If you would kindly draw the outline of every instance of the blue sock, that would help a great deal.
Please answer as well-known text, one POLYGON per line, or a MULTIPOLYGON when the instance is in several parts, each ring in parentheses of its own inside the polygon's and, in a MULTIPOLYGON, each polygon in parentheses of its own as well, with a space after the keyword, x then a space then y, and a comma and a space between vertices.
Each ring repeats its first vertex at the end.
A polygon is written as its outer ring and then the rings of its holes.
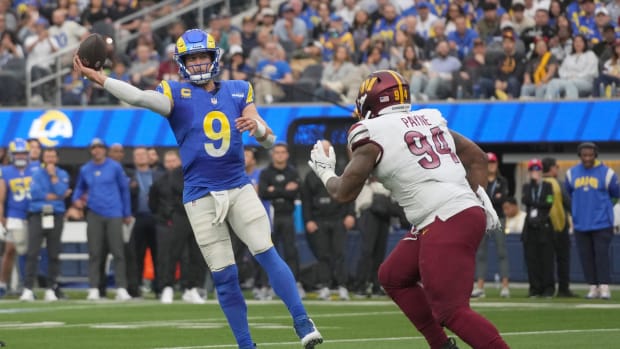
POLYGON ((24 280, 25 276, 25 271, 27 256, 28 255, 24 254, 22 255, 18 255, 17 261, 18 263, 18 272, 21 280, 24 280))
POLYGON ((236 265, 231 265, 222 270, 212 273, 213 280, 216 288, 219 303, 227 319, 233 333, 240 348, 253 348, 254 343, 251 338, 247 317, 247 306, 243 297, 241 289, 239 285, 238 270, 236 265))
POLYGON ((274 246, 268 250, 262 253, 255 255, 255 258, 267 273, 269 278, 270 283, 275 293, 283 300, 295 322, 303 320, 307 318, 307 313, 303 305, 296 286, 296 282, 290 269, 278 254, 274 246))

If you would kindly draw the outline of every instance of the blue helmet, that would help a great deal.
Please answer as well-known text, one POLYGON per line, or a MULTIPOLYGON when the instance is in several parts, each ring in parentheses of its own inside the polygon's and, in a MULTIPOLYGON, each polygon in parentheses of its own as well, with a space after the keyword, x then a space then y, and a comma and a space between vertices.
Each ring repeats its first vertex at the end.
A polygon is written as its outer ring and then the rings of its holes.
POLYGON ((219 46, 217 47, 213 36, 200 29, 189 29, 177 40, 174 57, 179 67, 179 72, 182 77, 196 84, 205 84, 219 74, 219 62, 221 54, 219 46), (190 72, 185 64, 185 57, 194 54, 207 52, 211 57, 212 62, 207 65, 207 69, 205 73, 200 73, 194 74, 190 72))
POLYGON ((27 153, 31 150, 27 141, 21 138, 17 138, 15 139, 9 143, 9 151, 11 154, 18 153, 27 153))
POLYGON ((16 159, 14 154, 28 154, 30 150, 29 143, 25 140, 21 138, 17 138, 9 143, 9 149, 10 159, 13 164, 18 167, 25 167, 28 162, 28 157, 16 159))

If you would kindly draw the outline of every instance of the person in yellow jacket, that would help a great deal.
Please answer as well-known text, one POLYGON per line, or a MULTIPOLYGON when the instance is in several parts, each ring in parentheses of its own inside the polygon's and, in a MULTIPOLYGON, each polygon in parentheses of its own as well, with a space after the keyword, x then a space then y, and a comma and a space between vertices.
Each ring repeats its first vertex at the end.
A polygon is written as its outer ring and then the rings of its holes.
POLYGON ((571 242, 569 234, 569 214, 571 205, 570 198, 564 190, 557 177, 558 175, 559 167, 555 158, 547 157, 542 159, 543 173, 543 179, 552 185, 554 199, 550 212, 550 218, 554 233, 554 239, 553 243, 555 252, 557 281, 558 281, 557 297, 577 297, 570 289, 570 256, 571 242))

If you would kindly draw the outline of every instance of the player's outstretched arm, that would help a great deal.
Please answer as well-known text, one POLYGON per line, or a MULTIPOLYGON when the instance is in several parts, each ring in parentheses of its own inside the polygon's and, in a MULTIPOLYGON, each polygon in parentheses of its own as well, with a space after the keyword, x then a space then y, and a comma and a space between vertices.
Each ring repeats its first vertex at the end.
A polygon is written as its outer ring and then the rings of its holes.
POLYGON ((149 109, 163 116, 167 116, 170 114, 172 107, 171 101, 164 95, 155 91, 148 91, 142 90, 123 81, 107 77, 102 71, 98 71, 84 66, 76 54, 73 61, 75 70, 79 72, 85 77, 97 84, 101 86, 107 91, 119 99, 131 105, 149 109))
POLYGON ((377 160, 380 156, 381 150, 378 146, 372 143, 365 144, 358 147, 353 151, 351 159, 341 176, 336 176, 334 172, 336 159, 332 146, 328 154, 326 155, 319 141, 311 153, 311 159, 309 163, 312 170, 316 172, 323 182, 328 192, 332 198, 338 202, 344 203, 351 202, 356 199, 374 168, 377 160))
POLYGON ((250 136, 254 136, 261 145, 266 148, 271 148, 275 142, 275 136, 273 132, 259 114, 254 103, 250 103, 244 108, 240 117, 235 120, 236 128, 241 132, 250 131, 250 136))
POLYGON ((486 188, 487 184, 487 164, 488 160, 487 156, 477 144, 457 132, 450 130, 452 136, 455 142, 457 156, 459 157, 467 173, 467 179, 474 192, 477 191, 478 187, 486 188))

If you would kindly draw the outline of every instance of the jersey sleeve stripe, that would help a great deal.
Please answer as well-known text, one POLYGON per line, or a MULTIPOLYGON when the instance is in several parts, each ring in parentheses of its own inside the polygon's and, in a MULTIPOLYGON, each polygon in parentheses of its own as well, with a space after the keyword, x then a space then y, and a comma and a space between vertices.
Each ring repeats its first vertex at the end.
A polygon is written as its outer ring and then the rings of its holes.
POLYGON ((248 83, 248 89, 246 101, 246 104, 252 103, 253 101, 253 88, 251 83, 248 83))
POLYGON ((171 90, 170 86, 166 80, 162 80, 160 83, 161 88, 162 86, 163 94, 168 97, 170 101, 172 106, 174 106, 174 102, 172 94, 172 90, 171 90))

